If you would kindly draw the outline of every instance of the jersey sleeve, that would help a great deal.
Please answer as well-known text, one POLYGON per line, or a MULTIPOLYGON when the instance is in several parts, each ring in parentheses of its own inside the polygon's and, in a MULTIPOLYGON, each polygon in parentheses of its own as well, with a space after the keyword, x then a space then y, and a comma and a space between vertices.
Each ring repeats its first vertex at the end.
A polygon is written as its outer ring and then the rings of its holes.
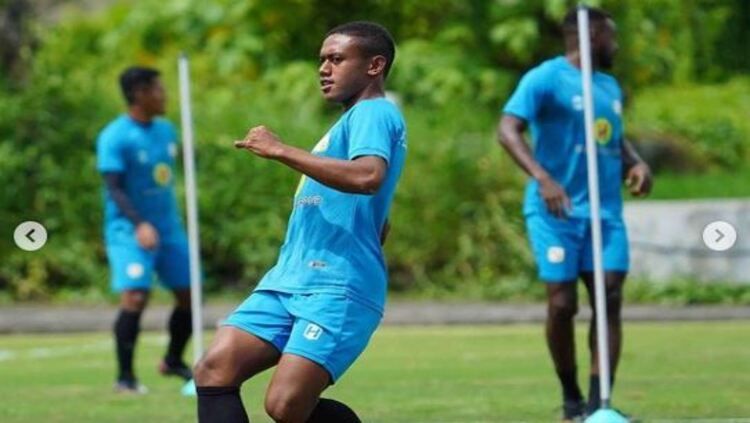
POLYGON ((164 121, 168 138, 170 142, 174 142, 176 144, 180 144, 181 140, 178 135, 177 129, 173 123, 165 119, 164 121))
POLYGON ((381 157, 389 164, 394 144, 398 138, 397 133, 401 127, 399 118, 392 105, 378 101, 366 101, 354 107, 348 123, 348 134, 349 138, 348 157, 351 160, 361 156, 371 155, 381 157))
POLYGON ((126 171, 123 143, 122 138, 116 134, 116 131, 108 130, 104 130, 100 135, 97 141, 97 168, 100 173, 110 172, 119 173, 126 171))
POLYGON ((517 87, 503 109, 503 113, 513 115, 528 121, 534 120, 537 116, 542 105, 548 89, 549 81, 545 76, 542 68, 537 67, 526 73, 522 78, 517 87))

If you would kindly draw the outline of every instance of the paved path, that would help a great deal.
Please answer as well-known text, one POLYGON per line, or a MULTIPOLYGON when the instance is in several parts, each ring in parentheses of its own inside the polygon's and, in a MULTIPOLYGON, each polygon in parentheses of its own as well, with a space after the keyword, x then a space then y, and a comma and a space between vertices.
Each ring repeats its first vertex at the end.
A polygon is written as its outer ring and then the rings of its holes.
MULTIPOLYGON (((479 303, 403 302, 394 301, 388 304, 384 319, 385 325, 486 324, 506 324, 544 321, 545 313, 544 304, 523 305, 499 303, 479 303)), ((32 305, 0 308, 0 333, 67 332, 110 330, 116 311, 116 306, 73 308, 69 307, 32 305)), ((710 306, 693 306, 675 307, 634 305, 624 307, 624 316, 627 321, 700 321, 741 319, 750 320, 750 307, 710 306)), ((144 315, 142 327, 147 330, 160 330, 165 327, 170 307, 156 305, 149 308, 144 315)), ((212 328, 233 308, 235 304, 210 304, 205 307, 205 327, 212 328)), ((588 319, 591 313, 583 308, 578 319, 588 319)))

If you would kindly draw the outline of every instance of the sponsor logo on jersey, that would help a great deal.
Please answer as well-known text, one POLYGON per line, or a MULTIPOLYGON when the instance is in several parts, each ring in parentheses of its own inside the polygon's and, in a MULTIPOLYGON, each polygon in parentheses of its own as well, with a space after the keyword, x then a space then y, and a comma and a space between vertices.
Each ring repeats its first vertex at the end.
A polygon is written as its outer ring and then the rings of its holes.
POLYGON ((579 95, 574 95, 571 100, 572 104, 571 104, 573 109, 577 111, 583 110, 583 100, 581 96, 579 95))
POLYGON ((319 141, 314 148, 313 147, 312 153, 319 153, 324 152, 328 149, 330 142, 330 138, 329 133, 326 133, 319 141))

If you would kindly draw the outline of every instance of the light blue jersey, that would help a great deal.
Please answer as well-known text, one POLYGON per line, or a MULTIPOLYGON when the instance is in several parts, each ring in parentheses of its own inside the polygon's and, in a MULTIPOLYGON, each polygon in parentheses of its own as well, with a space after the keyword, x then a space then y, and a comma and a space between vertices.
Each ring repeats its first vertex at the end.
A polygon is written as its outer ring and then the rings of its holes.
MULTIPOLYGON (((534 157, 547 172, 563 187, 570 198, 572 206, 571 217, 586 218, 590 216, 589 206, 581 75, 580 70, 569 63, 565 57, 561 56, 544 62, 527 73, 503 109, 504 113, 516 116, 529 123, 534 157)), ((600 72, 593 72, 593 91, 595 115, 595 138, 597 142, 601 215, 603 219, 620 219, 622 214, 622 198, 621 194, 622 172, 621 150, 623 131, 621 115, 622 109, 622 94, 617 81, 610 75, 600 72)), ((539 183, 532 179, 527 185, 524 203, 524 214, 546 213, 546 206, 539 192, 539 183)))
POLYGON ((256 289, 298 294, 326 293, 346 295, 382 313, 386 296, 387 280, 386 266, 380 242, 380 235, 389 212, 394 193, 406 156, 406 133, 404 120, 398 108, 391 102, 383 98, 362 100, 345 112, 312 150, 312 154, 343 160, 351 160, 361 156, 377 156, 387 161, 387 173, 379 190, 373 196, 340 192, 303 175, 297 190, 285 240, 277 263, 263 278, 256 289))
MULTIPOLYGON (((97 168, 101 173, 112 172, 123 174, 124 191, 136 210, 142 218, 154 225, 162 238, 166 237, 173 233, 182 231, 174 190, 173 168, 177 151, 177 136, 172 124, 163 119, 156 119, 146 125, 124 114, 114 120, 103 129, 97 140, 97 168)), ((113 227, 127 225, 128 221, 105 189, 105 230, 108 235, 113 227)))

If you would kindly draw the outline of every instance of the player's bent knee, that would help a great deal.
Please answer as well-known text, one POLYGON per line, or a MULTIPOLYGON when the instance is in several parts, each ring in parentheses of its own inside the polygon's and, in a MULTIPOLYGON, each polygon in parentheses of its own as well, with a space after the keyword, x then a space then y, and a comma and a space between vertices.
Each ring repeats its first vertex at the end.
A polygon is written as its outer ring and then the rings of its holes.
POLYGON ((608 294, 606 298, 606 303, 608 319, 612 319, 619 318, 621 313, 622 303, 622 295, 618 292, 619 293, 608 294))
POLYGON ((293 396, 278 390, 271 389, 265 398, 264 405, 266 413, 277 423, 282 423, 300 421, 308 415, 310 410, 301 410, 299 402, 294 400, 293 396))
POLYGON ((578 311, 578 307, 576 303, 571 301, 553 301, 549 305, 548 310, 549 318, 557 320, 563 320, 572 319, 576 315, 578 311))
POLYGON ((223 362, 221 355, 210 350, 204 357, 199 360, 194 369, 194 379, 197 386, 232 386, 234 381, 228 371, 227 367, 223 362))

